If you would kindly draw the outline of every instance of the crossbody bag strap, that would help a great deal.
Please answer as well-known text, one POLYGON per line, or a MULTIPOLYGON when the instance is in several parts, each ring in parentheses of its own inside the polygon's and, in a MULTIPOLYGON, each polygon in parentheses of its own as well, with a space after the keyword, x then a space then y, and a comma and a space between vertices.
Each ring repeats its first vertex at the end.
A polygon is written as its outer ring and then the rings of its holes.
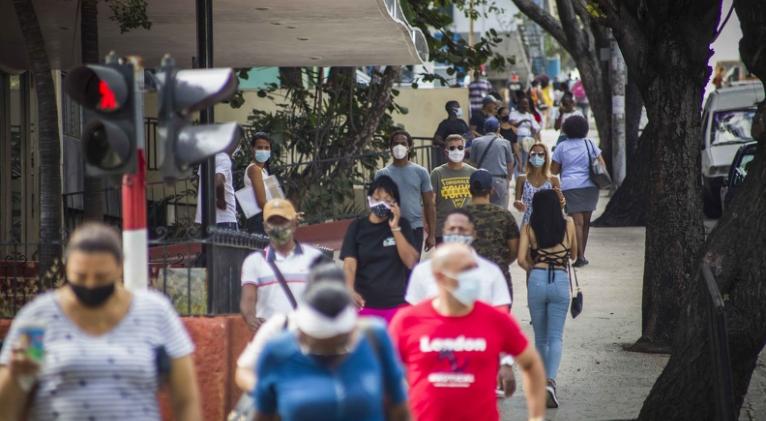
POLYGON ((293 309, 297 309, 298 305, 296 299, 288 285, 282 273, 278 267, 275 262, 275 253, 268 253, 267 258, 267 262, 270 266, 276 277, 283 291, 287 297, 293 309))
POLYGON ((485 150, 477 163, 477 167, 481 168, 483 162, 492 146, 495 142, 499 136, 496 135, 490 142, 485 150))
POLYGON ((596 154, 595 150, 595 146, 590 139, 586 139, 586 146, 588 149, 589 162, 592 170, 593 164, 592 166, 593 162, 594 162, 598 161, 598 157, 596 154), (592 156, 591 154, 591 149, 593 152, 592 156))

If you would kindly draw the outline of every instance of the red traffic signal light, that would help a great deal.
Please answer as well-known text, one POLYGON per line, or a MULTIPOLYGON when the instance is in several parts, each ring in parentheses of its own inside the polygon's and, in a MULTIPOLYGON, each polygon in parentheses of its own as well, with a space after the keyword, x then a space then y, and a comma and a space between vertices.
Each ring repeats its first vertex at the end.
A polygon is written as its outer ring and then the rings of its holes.
POLYGON ((75 68, 65 78, 65 90, 73 99, 87 108, 101 112, 110 113, 121 109, 129 99, 130 93, 125 82, 125 76, 115 69, 111 67, 100 65, 89 65, 75 68))
POLYGON ((104 65, 85 65, 71 70, 64 79, 64 90, 74 100, 83 106, 86 113, 87 123, 83 129, 81 139, 82 150, 85 160, 87 174, 91 176, 103 176, 118 175, 134 172, 136 165, 137 131, 141 129, 138 117, 142 110, 137 109, 137 103, 134 98, 137 87, 134 76, 134 67, 130 64, 122 64, 114 60, 104 65))

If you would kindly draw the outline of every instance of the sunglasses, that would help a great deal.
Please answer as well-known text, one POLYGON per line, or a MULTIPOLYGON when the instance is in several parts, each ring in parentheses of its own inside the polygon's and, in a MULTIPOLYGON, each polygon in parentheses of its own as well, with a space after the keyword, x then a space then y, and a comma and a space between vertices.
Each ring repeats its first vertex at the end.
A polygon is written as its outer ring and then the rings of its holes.
POLYGON ((540 157, 544 157, 545 155, 544 153, 538 152, 533 152, 529 154, 531 157, 535 157, 539 156, 540 157))
POLYGON ((447 149, 451 151, 458 150, 464 150, 464 146, 460 145, 461 146, 449 146, 447 149))

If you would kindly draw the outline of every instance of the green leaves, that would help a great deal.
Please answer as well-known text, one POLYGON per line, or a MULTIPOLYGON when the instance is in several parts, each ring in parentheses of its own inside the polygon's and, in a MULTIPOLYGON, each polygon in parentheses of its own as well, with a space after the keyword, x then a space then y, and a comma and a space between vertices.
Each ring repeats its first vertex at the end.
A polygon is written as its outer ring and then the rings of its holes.
POLYGON ((148 1, 144 0, 105 0, 114 14, 109 19, 118 23, 120 27, 120 32, 125 33, 133 29, 142 28, 146 30, 150 30, 152 24, 148 17, 147 12, 148 1))
MULTIPOLYGON (((493 28, 483 34, 479 34, 471 46, 465 39, 449 30, 454 20, 452 15, 453 9, 469 18, 478 19, 492 15, 506 13, 503 9, 497 6, 495 0, 475 0, 471 2, 467 0, 399 0, 405 15, 409 22, 423 31, 428 42, 431 58, 435 62, 449 66, 446 71, 449 76, 463 77, 470 71, 486 63, 501 69, 509 62, 508 58, 495 51, 504 40, 503 35, 493 28)), ((424 82, 439 81, 445 85, 449 83, 443 76, 432 74, 420 74, 418 81, 424 82)))

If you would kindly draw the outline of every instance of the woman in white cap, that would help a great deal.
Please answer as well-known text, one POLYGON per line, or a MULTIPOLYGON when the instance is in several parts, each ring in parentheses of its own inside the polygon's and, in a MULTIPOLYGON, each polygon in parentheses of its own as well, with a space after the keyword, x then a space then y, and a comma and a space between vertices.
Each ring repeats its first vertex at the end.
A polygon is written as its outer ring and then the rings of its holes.
POLYGON ((320 281, 308 286, 304 296, 304 303, 294 314, 297 331, 287 331, 276 337, 265 346, 256 366, 257 383, 253 392, 256 403, 256 421, 331 420, 337 421, 410 420, 401 366, 395 355, 392 344, 382 323, 358 319, 356 307, 347 288, 338 282, 320 281))

